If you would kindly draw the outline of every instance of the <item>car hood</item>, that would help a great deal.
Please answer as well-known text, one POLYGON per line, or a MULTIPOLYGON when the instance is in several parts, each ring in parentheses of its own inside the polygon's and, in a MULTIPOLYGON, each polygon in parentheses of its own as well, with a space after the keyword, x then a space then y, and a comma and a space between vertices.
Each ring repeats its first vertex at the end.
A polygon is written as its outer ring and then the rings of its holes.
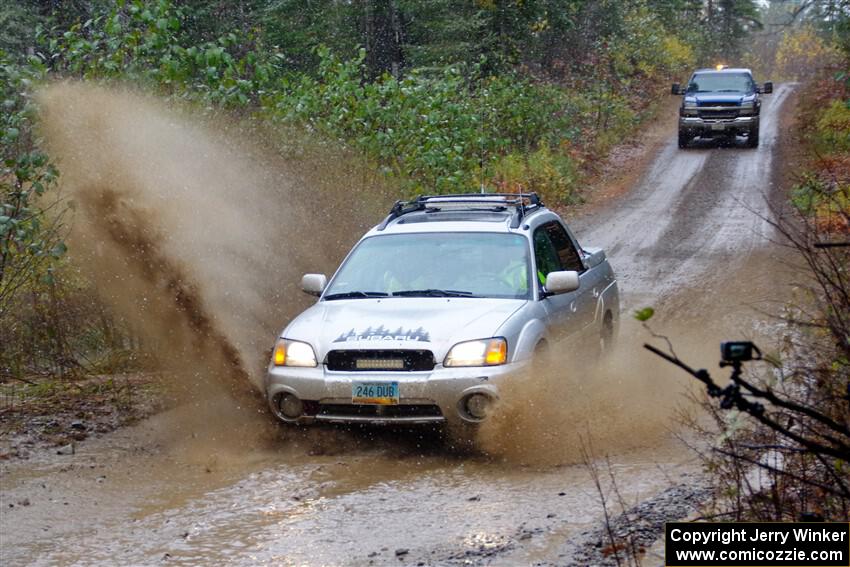
POLYGON ((526 304, 527 300, 478 298, 426 298, 416 297, 320 301, 293 320, 283 333, 284 338, 309 342, 316 351, 317 359, 322 361, 329 350, 344 349, 430 349, 437 360, 442 360, 452 346, 458 342, 496 336, 500 328, 512 314, 526 304))

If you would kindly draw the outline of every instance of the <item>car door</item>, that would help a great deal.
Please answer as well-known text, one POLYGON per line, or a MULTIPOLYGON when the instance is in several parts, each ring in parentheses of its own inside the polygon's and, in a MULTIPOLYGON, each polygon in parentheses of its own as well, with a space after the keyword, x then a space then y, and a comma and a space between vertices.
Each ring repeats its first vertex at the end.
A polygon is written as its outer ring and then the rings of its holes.
MULTIPOLYGON (((550 338, 556 342, 562 342, 577 336, 582 327, 576 316, 578 308, 578 300, 580 290, 558 295, 553 295, 539 299, 547 314, 547 324, 550 338)), ((550 272, 564 270, 556 246, 551 237, 553 222, 557 224, 556 220, 537 227, 533 234, 533 240, 535 263, 535 277, 539 290, 543 291, 546 277, 550 272)))
POLYGON ((582 329, 589 327, 595 322, 597 303, 600 292, 599 270, 587 269, 578 245, 568 231, 561 222, 553 221, 544 225, 557 252, 562 270, 569 270, 579 272, 580 287, 575 293, 574 304, 571 304, 574 319, 582 329))

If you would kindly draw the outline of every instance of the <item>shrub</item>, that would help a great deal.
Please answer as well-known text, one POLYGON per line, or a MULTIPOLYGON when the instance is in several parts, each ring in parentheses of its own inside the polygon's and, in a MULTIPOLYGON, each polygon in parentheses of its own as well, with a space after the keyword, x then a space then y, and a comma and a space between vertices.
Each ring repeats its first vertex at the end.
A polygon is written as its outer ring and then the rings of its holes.
POLYGON ((574 185, 578 179, 578 172, 575 161, 569 156, 559 151, 554 151, 545 145, 532 152, 522 154, 510 153, 499 159, 492 168, 492 185, 502 191, 512 192, 517 191, 536 191, 545 198, 564 203, 576 202, 579 198, 574 185))
POLYGON ((364 51, 355 59, 344 62, 322 47, 318 52, 321 61, 317 78, 305 76, 284 84, 284 89, 274 97, 273 116, 278 120, 298 123, 354 146, 371 159, 388 174, 400 180, 408 192, 455 192, 473 189, 483 182, 490 167, 511 152, 527 152, 543 146, 554 146, 574 135, 577 130, 570 126, 569 102, 563 92, 551 86, 539 85, 515 75, 482 77, 478 69, 450 66, 436 72, 414 72, 400 80, 388 75, 369 83, 362 82, 364 51))
POLYGON ((786 31, 783 35, 775 56, 775 65, 780 78, 787 80, 801 80, 811 78, 819 73, 821 68, 835 63, 839 57, 839 52, 834 46, 822 39, 812 27, 804 26, 786 31))
POLYGON ((816 140, 817 145, 821 151, 830 153, 850 151, 850 101, 834 100, 821 115, 817 123, 816 140))
POLYGON ((184 11, 167 0, 148 2, 136 0, 126 3, 116 2, 110 14, 75 24, 57 36, 40 29, 38 37, 49 57, 53 70, 61 74, 91 79, 115 79, 143 84, 170 95, 226 106, 239 106, 257 102, 279 75, 281 56, 275 52, 265 49, 254 34, 235 31, 226 33, 211 41, 196 43, 186 34, 182 23, 186 18, 184 11))

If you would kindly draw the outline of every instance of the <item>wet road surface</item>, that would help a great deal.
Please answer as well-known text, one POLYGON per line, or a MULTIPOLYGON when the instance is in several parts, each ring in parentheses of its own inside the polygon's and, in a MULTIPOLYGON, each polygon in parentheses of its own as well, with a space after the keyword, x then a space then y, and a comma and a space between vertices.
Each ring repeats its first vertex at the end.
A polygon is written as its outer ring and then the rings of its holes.
MULTIPOLYGON (((41 455, 24 462, 3 464, 0 522, 0 559, 4 565, 226 564, 233 565, 434 565, 568 563, 570 543, 584 530, 599 525, 603 509, 588 470, 575 447, 554 447, 544 458, 450 454, 433 433, 317 428, 304 432, 277 429, 252 408, 234 409, 221 400, 208 400, 161 414, 135 426, 81 444, 76 455, 41 455)), ((651 406, 635 411, 620 392, 640 380, 674 390, 684 383, 639 348, 649 336, 628 320, 631 309, 650 304, 659 312, 660 322, 681 334, 684 352, 704 357, 694 363, 714 366, 717 341, 740 325, 742 306, 776 294, 768 224, 754 212, 766 215, 777 173, 775 153, 779 132, 779 112, 791 89, 782 85, 764 101, 759 149, 698 142, 687 151, 676 148, 675 131, 633 190, 622 201, 570 221, 582 244, 606 248, 620 280, 624 326, 619 346, 623 360, 641 360, 639 366, 617 365, 589 387, 611 393, 610 412, 575 428, 587 427, 591 439, 596 430, 637 429, 656 412, 651 406)), ((665 420, 622 444, 603 436, 591 446, 595 456, 608 455, 611 470, 626 501, 632 505, 673 485, 694 483, 699 467, 695 457, 674 438, 675 425, 665 420)), ((572 429, 559 422, 552 443, 576 444, 572 429)), ((630 401, 649 404, 639 395, 630 401)))

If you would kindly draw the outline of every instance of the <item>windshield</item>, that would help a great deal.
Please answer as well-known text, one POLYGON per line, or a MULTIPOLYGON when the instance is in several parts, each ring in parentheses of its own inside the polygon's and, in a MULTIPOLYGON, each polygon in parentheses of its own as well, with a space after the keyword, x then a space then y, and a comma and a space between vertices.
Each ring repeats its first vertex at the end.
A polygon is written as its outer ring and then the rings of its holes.
POLYGON ((362 241, 349 256, 324 295, 325 300, 383 296, 460 297, 479 297, 525 299, 529 298, 530 282, 528 243, 524 237, 514 234, 480 233, 417 233, 373 236, 362 241))
POLYGON ((688 85, 687 93, 716 92, 743 92, 748 93, 754 91, 754 85, 751 77, 748 73, 710 72, 695 74, 688 85))

